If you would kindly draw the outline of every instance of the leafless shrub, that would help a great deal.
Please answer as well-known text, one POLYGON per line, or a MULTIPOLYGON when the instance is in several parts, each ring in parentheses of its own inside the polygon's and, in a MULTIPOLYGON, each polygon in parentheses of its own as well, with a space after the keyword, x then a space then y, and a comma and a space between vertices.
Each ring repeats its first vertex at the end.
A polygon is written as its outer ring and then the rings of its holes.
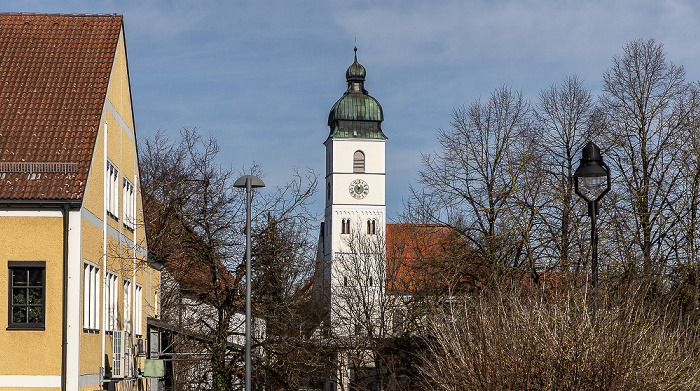
POLYGON ((643 302, 644 292, 638 291, 619 303, 604 303, 593 318, 585 291, 572 290, 558 295, 540 291, 511 290, 486 292, 475 299, 465 299, 436 312, 429 322, 428 351, 424 358, 423 372, 427 389, 438 390, 692 390, 700 389, 700 363, 696 360, 700 349, 700 337, 697 326, 680 320, 660 303, 643 302))

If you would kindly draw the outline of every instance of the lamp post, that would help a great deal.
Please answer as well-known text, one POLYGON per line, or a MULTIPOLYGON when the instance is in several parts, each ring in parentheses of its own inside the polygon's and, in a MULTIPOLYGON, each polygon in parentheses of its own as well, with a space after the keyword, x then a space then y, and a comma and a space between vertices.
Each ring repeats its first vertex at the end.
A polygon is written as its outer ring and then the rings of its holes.
POLYGON ((258 188, 266 186, 261 179, 252 175, 246 175, 241 177, 234 183, 234 187, 246 189, 246 227, 245 229, 246 235, 246 295, 245 304, 246 308, 245 319, 245 391, 251 391, 251 210, 252 188, 258 188))
POLYGON ((580 164, 574 174, 575 184, 575 193, 588 202, 588 214, 591 220, 592 283, 594 299, 594 318, 596 313, 598 304, 597 292, 598 284, 598 256, 597 251, 598 243, 598 239, 596 223, 598 211, 598 201, 610 190, 611 184, 610 171, 607 165, 603 161, 599 147, 590 140, 583 149, 580 164))

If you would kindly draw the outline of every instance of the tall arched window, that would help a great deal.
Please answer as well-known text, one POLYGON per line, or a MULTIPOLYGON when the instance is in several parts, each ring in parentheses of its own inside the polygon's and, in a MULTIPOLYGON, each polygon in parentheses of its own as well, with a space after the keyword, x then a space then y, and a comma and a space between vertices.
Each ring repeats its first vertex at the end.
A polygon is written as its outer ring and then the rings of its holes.
POLYGON ((363 152, 358 150, 354 153, 353 158, 353 172, 356 173, 364 173, 365 171, 365 156, 363 152))

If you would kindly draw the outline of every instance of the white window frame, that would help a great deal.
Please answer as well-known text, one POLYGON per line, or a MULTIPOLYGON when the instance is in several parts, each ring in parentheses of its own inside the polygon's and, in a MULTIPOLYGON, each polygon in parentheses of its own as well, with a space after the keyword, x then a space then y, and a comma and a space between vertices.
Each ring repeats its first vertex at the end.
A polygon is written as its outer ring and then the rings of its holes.
POLYGON ((141 284, 136 283, 134 287, 134 314, 133 318, 134 320, 134 333, 138 338, 142 338, 142 333, 143 305, 143 288, 141 284))
POLYGON ((108 215, 116 220, 118 220, 119 215, 118 210, 119 205, 118 202, 118 177, 119 172, 117 168, 111 161, 107 160, 107 167, 105 175, 107 176, 107 192, 106 196, 107 200, 106 205, 108 215))
POLYGON ((156 287, 156 289, 154 289, 154 302, 153 300, 154 306, 154 312, 153 314, 155 318, 158 318, 159 316, 159 299, 158 294, 159 296, 159 291, 156 287))
POLYGON ((85 260, 84 265, 83 298, 83 328, 84 332, 99 331, 99 316, 100 312, 99 308, 100 284, 100 268, 95 264, 85 260))
POLYGON ((131 301, 132 294, 131 289, 131 279, 125 278, 123 282, 123 322, 124 330, 130 331, 131 323, 131 308, 132 310, 131 301))
POLYGON ((112 332, 117 331, 118 323, 118 292, 117 285, 118 277, 116 273, 108 271, 106 274, 106 279, 107 287, 104 296, 104 300, 106 319, 105 331, 112 332))
POLYGON ((129 231, 133 232, 135 223, 134 214, 134 203, 135 199, 134 192, 134 185, 125 177, 123 177, 123 224, 129 231))

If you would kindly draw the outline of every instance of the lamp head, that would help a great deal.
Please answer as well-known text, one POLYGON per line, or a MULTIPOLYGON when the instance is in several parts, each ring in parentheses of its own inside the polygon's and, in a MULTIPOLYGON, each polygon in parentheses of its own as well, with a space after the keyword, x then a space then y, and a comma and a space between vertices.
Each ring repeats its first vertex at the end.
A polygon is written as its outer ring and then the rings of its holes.
POLYGON ((590 190, 595 190, 599 189, 605 185, 609 174, 604 165, 600 150, 593 142, 589 141, 582 151, 582 158, 579 166, 575 172, 573 177, 581 179, 581 186, 590 190))
POLYGON ((253 175, 245 175, 236 180, 235 184, 234 182, 234 187, 243 188, 247 187, 246 186, 247 181, 250 181, 250 185, 252 189, 253 188, 265 187, 265 185, 263 181, 259 178, 253 175))
POLYGON ((574 174, 575 186, 575 193, 589 202, 596 202, 610 190, 610 172, 608 166, 604 163, 599 149, 593 142, 589 141, 583 149, 580 164, 574 174), (579 188, 580 186, 586 192, 581 192, 579 188))

